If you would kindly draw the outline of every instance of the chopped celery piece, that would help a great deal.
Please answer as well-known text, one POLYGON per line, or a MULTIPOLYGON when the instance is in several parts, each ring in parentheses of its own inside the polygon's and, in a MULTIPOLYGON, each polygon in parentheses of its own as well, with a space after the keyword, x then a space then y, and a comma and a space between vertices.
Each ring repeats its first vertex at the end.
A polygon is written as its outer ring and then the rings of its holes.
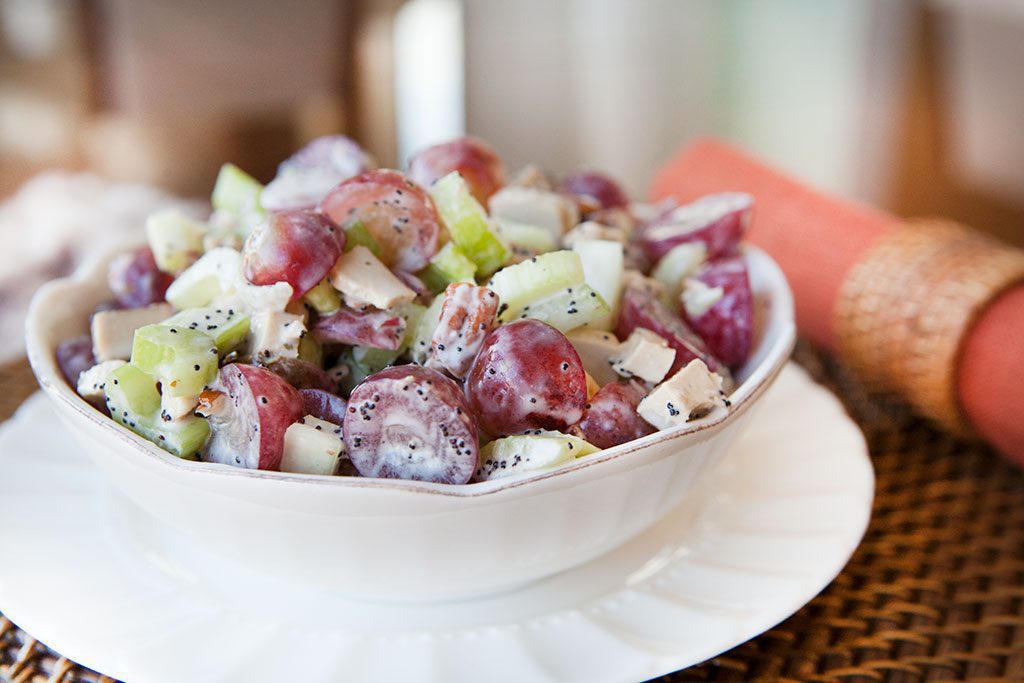
POLYGON ((170 396, 188 396, 199 394, 217 376, 219 355, 214 339, 206 333, 175 325, 155 324, 136 329, 131 356, 131 364, 146 373, 157 377, 162 385, 162 391, 170 396))
POLYGON ((318 366, 323 366, 323 351, 319 343, 309 334, 304 333, 299 340, 298 351, 298 357, 302 360, 312 363, 318 366))
POLYGON ((558 249, 558 242, 550 229, 500 218, 494 221, 502 238, 509 244, 537 254, 550 252, 558 249))
POLYGON ((119 407, 137 415, 150 415, 159 411, 161 404, 161 398, 157 386, 157 379, 132 365, 128 364, 119 367, 110 373, 105 383, 105 390, 108 396, 115 395, 118 401, 119 407))
POLYGON ((543 432, 539 434, 515 435, 497 439, 485 445, 480 452, 479 466, 475 474, 475 480, 482 481, 501 478, 545 470, 571 462, 581 455, 587 455, 600 450, 585 441, 557 432, 543 432))
POLYGON ((494 274, 488 286, 499 296, 501 304, 500 317, 505 320, 515 319, 521 314, 523 307, 550 296, 563 289, 583 284, 585 280, 583 266, 578 253, 566 250, 546 253, 511 266, 506 267, 494 274))
POLYGON ((361 346, 356 346, 352 348, 352 358, 354 362, 369 373, 374 373, 394 363, 402 353, 396 350, 380 349, 361 346))
MULTIPOLYGON (((524 307, 517 318, 533 318, 546 323, 565 333, 605 317, 609 314, 610 308, 601 296, 587 284, 567 288, 541 300, 524 307)), ((503 314, 498 322, 510 322, 516 319, 503 314)))
POLYGON ((171 453, 184 458, 190 458, 204 445, 209 433, 207 420, 193 416, 187 416, 167 421, 161 418, 161 397, 156 385, 157 380, 129 363, 118 368, 109 375, 105 383, 106 403, 112 417, 133 431, 171 453))
POLYGON ((353 349, 347 349, 338 357, 338 364, 346 366, 350 372, 339 382, 341 391, 347 395, 361 382, 374 371, 354 358, 353 349))
POLYGON ((325 279, 305 294, 305 301, 319 314, 324 315, 332 313, 338 310, 341 306, 341 299, 339 294, 335 288, 325 279))
POLYGON ((445 297, 437 296, 421 315, 410 339, 410 354, 414 362, 421 365, 425 364, 430 352, 432 338, 440 319, 441 311, 445 297))
POLYGON ((380 258, 381 250, 379 245, 365 225, 360 221, 356 221, 345 230, 346 240, 344 250, 346 252, 350 251, 357 246, 363 246, 373 253, 378 258, 380 258))
POLYGON ((588 326, 604 330, 610 330, 616 317, 621 297, 624 268, 624 254, 623 245, 617 241, 590 239, 580 239, 573 245, 573 250, 579 254, 583 266, 586 284, 593 288, 608 305, 609 310, 606 315, 588 322, 588 326))
POLYGON ((227 211, 239 217, 254 213, 261 214, 265 213, 259 201, 263 188, 262 184, 233 164, 227 163, 221 167, 216 180, 211 198, 211 203, 214 209, 227 211))
POLYGON ((486 211, 473 196, 466 182, 458 172, 452 172, 435 182, 430 189, 431 195, 453 242, 476 264, 481 275, 486 276, 494 272, 504 264, 509 255, 508 250, 491 230, 488 224, 486 211))
POLYGON ((542 430, 539 435, 551 438, 564 440, 573 446, 569 449, 573 452, 575 458, 580 458, 603 450, 579 437, 561 432, 552 430, 542 430))
POLYGON ((663 285, 662 300, 673 309, 677 306, 677 299, 683 288, 683 282, 685 278, 693 274, 707 260, 707 247, 703 243, 697 242, 679 244, 673 248, 661 258, 651 273, 651 277, 663 285))
POLYGON ((234 308, 210 307, 203 307, 184 310, 165 320, 163 325, 200 331, 212 337, 220 355, 225 355, 239 346, 245 339, 250 327, 250 318, 242 311, 234 308))
POLYGON ((176 273, 183 270, 203 253, 203 240, 207 227, 202 223, 192 219, 175 209, 169 209, 152 214, 147 218, 145 227, 148 243, 158 268, 166 273, 176 273))
POLYGON ((431 258, 426 268, 417 274, 435 294, 442 292, 450 283, 460 281, 472 281, 476 270, 476 264, 467 257, 455 243, 449 242, 431 258))

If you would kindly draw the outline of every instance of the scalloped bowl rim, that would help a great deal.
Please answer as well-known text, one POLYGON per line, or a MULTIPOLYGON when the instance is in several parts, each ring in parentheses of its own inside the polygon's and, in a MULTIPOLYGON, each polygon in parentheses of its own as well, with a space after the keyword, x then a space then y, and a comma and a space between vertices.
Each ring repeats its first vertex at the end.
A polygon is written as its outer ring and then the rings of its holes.
POLYGON ((781 269, 764 251, 745 243, 741 249, 748 264, 752 259, 769 274, 772 307, 780 307, 785 321, 775 337, 762 339, 759 343, 768 347, 761 361, 730 395, 731 408, 718 408, 699 420, 655 433, 593 454, 556 468, 522 476, 460 485, 405 480, 304 474, 246 469, 178 458, 105 416, 80 397, 65 381, 56 360, 56 347, 47 342, 47 330, 54 322, 47 312, 55 298, 74 297, 75 292, 106 279, 106 268, 112 258, 126 250, 122 247, 102 254, 82 264, 72 275, 46 283, 33 296, 26 321, 25 336, 29 362, 43 391, 60 406, 73 411, 163 466, 207 476, 222 476, 363 489, 378 489, 463 498, 479 498, 588 468, 595 471, 634 452, 665 441, 679 441, 680 448, 711 438, 755 403, 785 365, 795 343, 794 305, 792 295, 781 269))

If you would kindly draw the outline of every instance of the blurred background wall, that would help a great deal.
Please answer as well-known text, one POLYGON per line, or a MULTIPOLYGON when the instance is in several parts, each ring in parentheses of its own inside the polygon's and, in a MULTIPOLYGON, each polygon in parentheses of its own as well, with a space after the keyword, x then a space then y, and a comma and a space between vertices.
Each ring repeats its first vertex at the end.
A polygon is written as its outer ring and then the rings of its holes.
POLYGON ((492 141, 513 168, 532 160, 558 173, 581 165, 609 169, 641 197, 658 165, 694 136, 716 135, 733 141, 815 185, 907 214, 943 213, 1024 243, 1024 3, 1019 0, 568 0, 305 0, 295 3, 230 0, 0 0, 0 197, 8 197, 43 169, 88 170, 110 179, 145 182, 189 197, 206 195, 219 164, 229 158, 266 181, 282 158, 309 137, 338 130, 355 136, 385 164, 398 164, 415 148, 466 130, 492 141))

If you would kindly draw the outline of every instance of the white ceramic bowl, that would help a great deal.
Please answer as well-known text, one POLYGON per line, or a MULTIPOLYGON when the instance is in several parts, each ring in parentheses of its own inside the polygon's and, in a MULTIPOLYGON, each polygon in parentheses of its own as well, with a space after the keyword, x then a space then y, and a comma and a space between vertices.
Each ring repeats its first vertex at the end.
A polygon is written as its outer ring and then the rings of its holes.
POLYGON ((458 486, 415 482, 263 472, 178 460, 93 409, 64 382, 54 355, 60 342, 86 332, 89 311, 111 297, 105 279, 106 258, 71 277, 49 283, 34 295, 27 322, 27 349, 36 377, 83 449, 122 493, 160 520, 232 558, 281 577, 371 599, 396 600, 436 600, 498 591, 573 567, 617 547, 661 518, 699 485, 749 417, 750 412, 786 362, 795 339, 792 295, 778 266, 762 251, 748 247, 745 251, 756 301, 754 353, 737 378, 730 409, 720 408, 700 420, 591 455, 559 469, 521 478, 458 486))

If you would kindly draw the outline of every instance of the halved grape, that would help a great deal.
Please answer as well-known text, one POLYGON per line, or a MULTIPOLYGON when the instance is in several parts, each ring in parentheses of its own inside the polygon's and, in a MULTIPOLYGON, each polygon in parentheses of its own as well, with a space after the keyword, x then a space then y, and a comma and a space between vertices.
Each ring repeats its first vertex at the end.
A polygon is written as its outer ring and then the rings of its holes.
POLYGON ((342 426, 347 410, 347 401, 342 397, 330 391, 314 388, 299 389, 303 404, 305 413, 315 417, 342 426))
POLYGON ((652 290, 634 286, 624 289, 616 334, 621 339, 627 339, 635 328, 645 328, 664 338, 676 352, 675 361, 667 373, 669 377, 696 357, 703 360, 708 367, 714 371, 719 371, 723 366, 711 353, 698 335, 672 310, 665 305, 652 290))
POLYGON ((686 304, 686 291, 695 285, 689 282, 683 294, 684 299, 680 307, 681 313, 715 356, 727 366, 734 367, 742 363, 748 358, 753 342, 753 296, 745 263, 741 257, 733 257, 710 262, 692 277, 705 288, 720 288, 719 299, 705 310, 686 304))
POLYGON ((296 301, 320 283, 327 275, 339 257, 344 243, 344 234, 324 216, 311 211, 292 210, 272 213, 247 237, 242 253, 244 277, 251 283, 257 285, 271 285, 278 282, 286 282, 292 286, 292 301, 296 301))
POLYGON ((470 479, 476 466, 478 453, 478 436, 461 391, 456 383, 435 370, 414 365, 404 365, 387 368, 370 376, 352 391, 343 425, 344 439, 352 461, 362 476, 464 484, 470 479))
POLYGON ((277 174, 264 190, 260 197, 263 207, 269 210, 312 208, 331 190, 341 182, 374 167, 374 160, 354 140, 343 135, 332 135, 315 138, 279 165, 277 174))
POLYGON ((586 375, 579 356, 567 338, 556 329, 540 321, 527 319, 496 328, 486 337, 466 379, 466 393, 480 426, 491 435, 501 436, 539 429, 563 430, 579 421, 583 414, 587 395, 586 375))
POLYGON ((381 260, 390 267, 414 273, 426 266, 429 259, 437 250, 441 227, 440 219, 427 192, 397 171, 376 170, 367 172, 341 183, 318 204, 318 209, 339 226, 346 230, 358 224, 363 226, 379 247, 381 260))
POLYGON ((487 143, 475 137, 467 136, 433 146, 416 153, 409 161, 409 177, 427 189, 439 179, 456 170, 467 182, 473 195, 482 205, 486 206, 488 198, 505 184, 505 171, 500 157, 487 143))
POLYGON ((579 424, 579 428, 586 440, 602 449, 610 448, 657 431, 637 414, 636 409, 646 394, 635 382, 613 382, 602 387, 590 400, 583 418, 579 424))
POLYGON ((236 363, 223 366, 208 396, 211 436, 204 450, 204 460, 253 469, 278 470, 283 452, 285 430, 304 415, 303 401, 297 390, 268 369, 236 363))
POLYGON ((336 382, 320 367, 304 360, 297 358, 278 358, 262 366, 282 378, 297 389, 317 389, 331 391, 336 389, 336 382))
POLYGON ((359 311, 343 307, 335 313, 319 319, 312 329, 313 337, 322 343, 338 343, 383 349, 396 350, 400 347, 406 330, 406 321, 400 316, 384 311, 368 309, 359 311))
POLYGON ((159 269, 149 247, 145 246, 119 256, 110 263, 108 271, 108 284, 119 305, 128 308, 140 307, 163 301, 173 277, 159 269))
POLYGON ((597 208, 627 208, 629 204, 629 198, 616 181, 602 173, 590 171, 582 171, 571 174, 562 180, 559 188, 562 193, 581 199, 597 208))
POLYGON ((742 238, 748 227, 753 205, 753 196, 743 193, 730 192, 710 195, 674 209, 643 229, 639 236, 639 243, 652 263, 656 263, 675 246, 688 242, 702 242, 707 246, 709 259, 735 253, 742 238))
POLYGON ((83 335, 61 342, 56 351, 56 357, 58 365, 65 379, 71 387, 76 387, 81 373, 96 365, 97 360, 94 356, 92 341, 90 335, 83 335))

